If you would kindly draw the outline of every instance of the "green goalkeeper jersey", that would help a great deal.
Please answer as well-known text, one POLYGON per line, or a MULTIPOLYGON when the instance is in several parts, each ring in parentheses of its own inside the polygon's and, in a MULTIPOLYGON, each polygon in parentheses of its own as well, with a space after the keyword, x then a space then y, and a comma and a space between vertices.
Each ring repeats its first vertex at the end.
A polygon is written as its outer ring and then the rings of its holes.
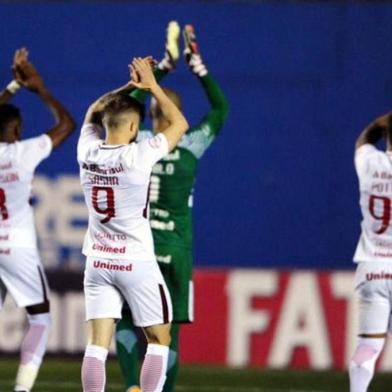
MULTIPOLYGON (((192 249, 192 219, 193 191, 197 169, 198 161, 217 136, 223 124, 228 112, 228 104, 219 86, 211 76, 207 75, 199 79, 208 98, 211 107, 209 111, 202 119, 198 125, 188 130, 174 150, 153 167, 150 188, 150 221, 155 245, 165 244, 192 249)), ((140 139, 151 136, 152 131, 140 131, 140 139)))

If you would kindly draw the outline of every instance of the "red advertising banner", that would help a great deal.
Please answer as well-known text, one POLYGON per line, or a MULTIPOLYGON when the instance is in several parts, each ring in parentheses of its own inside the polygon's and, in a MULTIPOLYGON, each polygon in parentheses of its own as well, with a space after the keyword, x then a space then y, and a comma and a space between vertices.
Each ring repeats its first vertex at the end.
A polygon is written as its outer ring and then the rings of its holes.
MULTIPOLYGON (((185 363, 198 363, 221 364, 236 367, 252 366, 257 367, 282 368, 290 367, 298 368, 326 369, 331 368, 344 369, 354 348, 357 326, 357 306, 353 295, 354 289, 354 276, 352 272, 337 272, 320 273, 304 271, 292 272, 281 272, 265 270, 233 270, 224 271, 198 270, 194 276, 196 297, 195 302, 195 324, 183 327, 181 339, 182 358, 185 363)), ((380 362, 381 370, 390 370, 392 366, 392 347, 388 345, 380 362)))

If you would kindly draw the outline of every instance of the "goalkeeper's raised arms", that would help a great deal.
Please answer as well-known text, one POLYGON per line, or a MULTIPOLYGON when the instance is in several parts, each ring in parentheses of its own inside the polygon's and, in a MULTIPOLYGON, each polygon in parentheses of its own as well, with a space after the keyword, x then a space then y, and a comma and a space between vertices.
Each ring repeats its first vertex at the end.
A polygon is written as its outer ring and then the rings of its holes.
POLYGON ((164 57, 161 61, 158 66, 162 70, 168 72, 174 70, 176 66, 176 63, 179 57, 180 53, 179 45, 180 31, 181 33, 180 27, 177 21, 171 21, 168 25, 166 30, 166 34, 165 53, 164 57))
POLYGON ((203 62, 199 52, 199 49, 194 28, 192 25, 186 25, 183 30, 184 46, 185 46, 184 51, 184 55, 187 62, 192 72, 196 75, 200 77, 206 76, 208 72, 206 67, 203 62))

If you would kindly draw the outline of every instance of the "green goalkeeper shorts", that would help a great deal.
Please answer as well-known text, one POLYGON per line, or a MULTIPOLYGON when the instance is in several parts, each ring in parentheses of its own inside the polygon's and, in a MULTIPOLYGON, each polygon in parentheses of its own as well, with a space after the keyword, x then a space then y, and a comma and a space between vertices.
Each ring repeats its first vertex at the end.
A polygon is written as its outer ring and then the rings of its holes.
POLYGON ((161 244, 155 244, 155 252, 157 259, 160 268, 171 296, 173 307, 173 322, 180 323, 189 323, 193 321, 194 315, 193 302, 194 304, 192 274, 192 251, 189 249, 161 244))

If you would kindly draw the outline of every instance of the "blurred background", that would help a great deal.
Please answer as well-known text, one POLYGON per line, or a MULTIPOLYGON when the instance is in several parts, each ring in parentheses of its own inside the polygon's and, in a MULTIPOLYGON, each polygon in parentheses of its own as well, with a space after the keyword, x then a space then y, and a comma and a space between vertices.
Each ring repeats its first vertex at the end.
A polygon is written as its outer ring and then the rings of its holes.
MULTIPOLYGON (((360 231, 357 180, 353 165, 353 150, 356 137, 369 122, 392 107, 392 4, 388 2, 316 1, 289 2, 283 1, 74 1, 0 1, 0 80, 4 87, 11 79, 10 66, 15 48, 26 46, 50 89, 69 109, 80 125, 88 104, 103 93, 127 82, 127 65, 133 56, 152 55, 158 59, 163 55, 166 24, 173 19, 194 24, 204 61, 225 92, 230 105, 229 117, 219 137, 200 162, 194 205, 195 247, 196 323, 184 330, 182 356, 186 363, 246 367, 343 369, 351 352, 356 324, 353 291, 352 258, 360 231)), ((76 150, 77 132, 39 167, 35 183, 36 221, 42 255, 53 291, 53 309, 55 321, 50 347, 51 353, 79 353, 84 348, 82 276, 84 259, 80 252, 87 216, 79 184, 76 150)), ((183 99, 185 112, 191 124, 195 124, 209 108, 199 84, 181 60, 176 71, 165 79, 163 84, 178 91, 183 99)), ((22 91, 13 102, 22 108, 26 138, 44 132, 51 123, 51 117, 35 95, 22 91)), ((17 351, 21 335, 23 316, 10 305, 0 315, 0 350, 5 353, 17 351)), ((392 348, 387 348, 379 366, 385 370, 392 370, 392 348)))

